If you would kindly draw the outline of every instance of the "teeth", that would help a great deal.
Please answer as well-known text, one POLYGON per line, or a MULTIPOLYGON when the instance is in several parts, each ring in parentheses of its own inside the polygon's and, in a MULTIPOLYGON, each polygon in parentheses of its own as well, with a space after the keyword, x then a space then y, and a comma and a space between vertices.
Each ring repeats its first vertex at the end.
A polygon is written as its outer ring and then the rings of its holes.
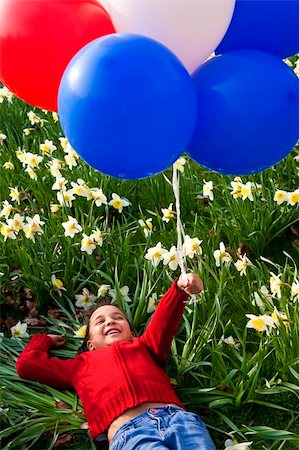
POLYGON ((120 332, 116 330, 112 330, 107 333, 108 335, 115 334, 119 333, 120 332))

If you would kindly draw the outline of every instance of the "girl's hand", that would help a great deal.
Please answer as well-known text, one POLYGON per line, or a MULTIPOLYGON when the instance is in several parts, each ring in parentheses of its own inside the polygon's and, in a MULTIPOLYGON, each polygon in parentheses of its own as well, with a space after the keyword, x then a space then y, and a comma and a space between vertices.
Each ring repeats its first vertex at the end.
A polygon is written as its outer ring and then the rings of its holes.
POLYGON ((191 273, 189 273, 185 275, 181 275, 178 280, 177 283, 178 288, 190 295, 195 294, 199 294, 203 289, 203 283, 199 276, 195 274, 191 273))
POLYGON ((52 347, 58 348, 63 346, 65 343, 65 338, 61 335, 55 335, 49 334, 46 336, 49 336, 51 338, 52 342, 52 347))

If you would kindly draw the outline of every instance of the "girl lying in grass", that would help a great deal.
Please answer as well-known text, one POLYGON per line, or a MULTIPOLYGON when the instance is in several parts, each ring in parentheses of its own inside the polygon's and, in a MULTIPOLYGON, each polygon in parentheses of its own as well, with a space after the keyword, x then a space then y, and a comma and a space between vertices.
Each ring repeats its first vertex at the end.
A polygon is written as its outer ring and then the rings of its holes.
POLYGON ((119 308, 113 305, 99 306, 90 317, 85 342, 87 350, 72 359, 64 360, 49 356, 48 349, 61 347, 65 341, 63 336, 53 335, 34 335, 17 360, 17 371, 20 377, 46 384, 61 389, 75 389, 81 399, 89 426, 91 437, 96 444, 101 445, 108 438, 110 450, 154 449, 191 450, 216 450, 205 426, 198 415, 186 411, 176 394, 164 370, 170 350, 172 340, 178 329, 188 295, 200 293, 203 287, 201 279, 196 274, 188 274, 175 280, 170 288, 163 296, 144 333, 139 337, 135 336, 125 315, 119 308))

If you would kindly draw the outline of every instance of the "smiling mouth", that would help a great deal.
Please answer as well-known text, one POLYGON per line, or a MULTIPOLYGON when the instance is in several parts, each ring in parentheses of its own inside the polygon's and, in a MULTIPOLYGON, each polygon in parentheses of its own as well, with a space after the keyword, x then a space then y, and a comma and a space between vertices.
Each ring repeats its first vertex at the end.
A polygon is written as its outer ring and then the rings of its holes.
POLYGON ((120 331, 116 329, 112 329, 105 333, 106 336, 108 336, 116 334, 120 334, 120 331))

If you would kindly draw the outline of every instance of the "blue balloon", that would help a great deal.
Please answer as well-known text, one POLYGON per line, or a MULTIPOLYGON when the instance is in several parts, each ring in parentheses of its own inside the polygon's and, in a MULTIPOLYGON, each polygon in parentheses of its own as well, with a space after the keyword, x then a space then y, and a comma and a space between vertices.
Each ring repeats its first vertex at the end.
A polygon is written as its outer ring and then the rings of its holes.
POLYGON ((59 88, 58 109, 62 127, 70 143, 77 152, 88 164, 104 173, 118 178, 137 179, 151 176, 168 168, 183 152, 191 139, 196 119, 196 97, 192 79, 185 68, 175 55, 160 43, 140 35, 124 33, 110 35, 94 40, 78 52, 69 64, 64 74, 59 88))
POLYGON ((299 52, 299 0, 237 0, 231 23, 222 41, 216 50, 216 54, 223 53, 233 50, 246 49, 253 49, 268 52, 281 58, 285 58, 293 55, 299 52))
POLYGON ((299 81, 292 69, 278 58, 267 53, 251 50, 232 52, 220 55, 208 61, 193 74, 193 78, 197 95, 198 112, 194 135, 188 148, 189 155, 196 161, 207 168, 224 174, 235 175, 243 175, 261 171, 273 165, 285 157, 294 147, 299 137, 299 81))

